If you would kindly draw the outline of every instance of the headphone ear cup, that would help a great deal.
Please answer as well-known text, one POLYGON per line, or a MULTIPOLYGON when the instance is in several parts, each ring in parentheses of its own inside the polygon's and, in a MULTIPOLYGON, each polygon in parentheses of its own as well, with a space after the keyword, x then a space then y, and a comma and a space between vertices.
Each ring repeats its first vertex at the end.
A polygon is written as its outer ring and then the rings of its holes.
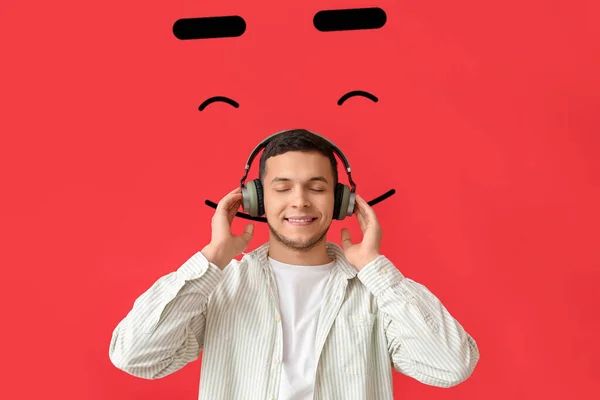
MULTIPOLYGON (((344 198, 349 196, 344 192, 349 191, 348 187, 338 182, 336 186, 335 192, 334 205, 334 209, 333 218, 337 220, 343 220, 345 216, 344 202, 344 198)), ((346 202, 346 208, 347 206, 347 200, 346 202)))
POLYGON ((350 203, 351 197, 355 194, 353 194, 348 186, 338 183, 338 187, 337 191, 338 197, 336 198, 336 202, 338 209, 336 216, 338 220, 343 220, 347 216, 352 215, 348 213, 348 207, 350 203))
POLYGON ((256 216, 261 216, 265 214, 264 203, 263 188, 260 179, 255 179, 257 180, 253 180, 256 186, 257 201, 258 205, 257 209, 258 215, 256 216))
POLYGON ((353 191, 347 187, 348 199, 348 201, 345 209, 346 211, 346 216, 352 217, 351 216, 355 213, 356 205, 356 196, 355 192, 351 192, 353 191))
POLYGON ((339 216, 339 211, 340 207, 339 203, 340 193, 340 185, 338 182, 334 190, 334 205, 333 214, 332 218, 337 220, 339 216))
POLYGON ((252 180, 247 183, 246 187, 242 187, 242 198, 243 210, 252 216, 257 217, 262 215, 261 211, 262 203, 262 185, 260 184, 260 180, 252 180))

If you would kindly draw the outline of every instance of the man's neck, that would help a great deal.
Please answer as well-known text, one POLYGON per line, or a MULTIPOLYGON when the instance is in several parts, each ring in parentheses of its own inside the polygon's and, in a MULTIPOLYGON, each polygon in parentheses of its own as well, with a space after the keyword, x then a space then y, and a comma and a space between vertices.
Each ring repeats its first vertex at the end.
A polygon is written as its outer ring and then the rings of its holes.
POLYGON ((325 240, 315 246, 308 251, 304 251, 294 250, 287 247, 280 243, 276 240, 272 239, 269 243, 268 257, 270 257, 277 261, 287 264, 307 266, 324 265, 334 261, 327 253, 326 244, 325 240))

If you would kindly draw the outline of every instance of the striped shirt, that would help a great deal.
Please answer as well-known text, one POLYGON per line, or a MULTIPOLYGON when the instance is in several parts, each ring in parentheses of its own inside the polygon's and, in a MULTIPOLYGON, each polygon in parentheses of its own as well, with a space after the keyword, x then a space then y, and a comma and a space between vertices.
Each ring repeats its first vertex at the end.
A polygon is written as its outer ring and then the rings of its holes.
MULTIPOLYGON (((236 399, 277 399, 282 368, 283 339, 276 281, 268 257, 268 242, 238 259, 234 259, 222 270, 197 252, 175 271, 160 278, 134 302, 132 309, 113 331, 109 349, 110 361, 119 369, 142 379, 159 379, 179 370, 198 357, 203 350, 200 380, 199 400, 236 399)), ((317 362, 314 386, 314 400, 337 399, 393 399, 392 369, 428 385, 447 388, 465 381, 472 373, 479 359, 479 351, 475 341, 426 287, 406 277, 382 254, 358 271, 345 259, 343 250, 334 242, 326 242, 327 254, 336 261, 325 289, 315 337, 314 358, 317 362)))

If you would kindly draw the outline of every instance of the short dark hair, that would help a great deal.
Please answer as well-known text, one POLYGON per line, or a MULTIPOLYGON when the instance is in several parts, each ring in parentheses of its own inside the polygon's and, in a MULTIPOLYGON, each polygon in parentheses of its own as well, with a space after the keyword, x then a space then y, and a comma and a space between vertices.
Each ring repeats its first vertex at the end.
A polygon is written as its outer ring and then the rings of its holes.
POLYGON ((338 181, 337 161, 334 154, 334 151, 330 143, 319 136, 305 129, 291 129, 275 136, 267 145, 264 149, 260 158, 259 175, 260 182, 264 184, 264 178, 266 175, 266 163, 267 159, 290 151, 317 152, 329 158, 332 169, 334 182, 333 183, 334 191, 338 181))

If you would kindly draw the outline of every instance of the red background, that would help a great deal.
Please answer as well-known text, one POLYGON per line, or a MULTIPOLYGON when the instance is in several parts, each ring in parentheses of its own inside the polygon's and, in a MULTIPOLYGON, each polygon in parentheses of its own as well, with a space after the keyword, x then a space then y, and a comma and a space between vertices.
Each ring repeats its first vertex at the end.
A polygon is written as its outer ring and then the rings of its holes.
MULTIPOLYGON (((3 336, 2 399, 196 399, 199 391, 200 359, 161 381, 141 381, 114 368, 107 356, 112 330, 131 308, 135 299, 161 276, 173 271, 210 240, 210 219, 214 210, 204 205, 205 198, 216 202, 239 183, 248 154, 267 135, 286 128, 303 127, 327 136, 342 149, 350 161, 358 191, 368 200, 394 187, 397 194, 374 207, 383 228, 382 250, 405 275, 429 287, 477 341, 482 357, 471 379, 449 390, 430 387, 394 372, 397 399, 598 399, 598 323, 600 163, 598 2, 592 1, 362 1, 160 2, 110 0, 103 2, 2 2, 0 7, 2 50, 0 145, 3 336), (380 6, 387 14, 387 24, 380 30, 322 33, 313 28, 312 16, 322 9, 380 6), (248 24, 243 37, 181 42, 170 31, 178 18, 240 14, 248 24), (238 109, 216 102, 199 113, 198 104, 215 95, 228 96, 241 104, 238 109), (380 98, 378 103, 356 96, 339 107, 336 100, 350 90, 365 90, 380 98)), ((359 224, 354 218, 333 222, 328 240, 338 242, 344 225, 360 240, 359 224)), ((252 250, 269 239, 267 226, 258 222, 252 250)), ((247 221, 236 219, 233 229, 240 232, 247 221)), ((259 163, 255 163, 249 177, 255 179, 259 163)))

